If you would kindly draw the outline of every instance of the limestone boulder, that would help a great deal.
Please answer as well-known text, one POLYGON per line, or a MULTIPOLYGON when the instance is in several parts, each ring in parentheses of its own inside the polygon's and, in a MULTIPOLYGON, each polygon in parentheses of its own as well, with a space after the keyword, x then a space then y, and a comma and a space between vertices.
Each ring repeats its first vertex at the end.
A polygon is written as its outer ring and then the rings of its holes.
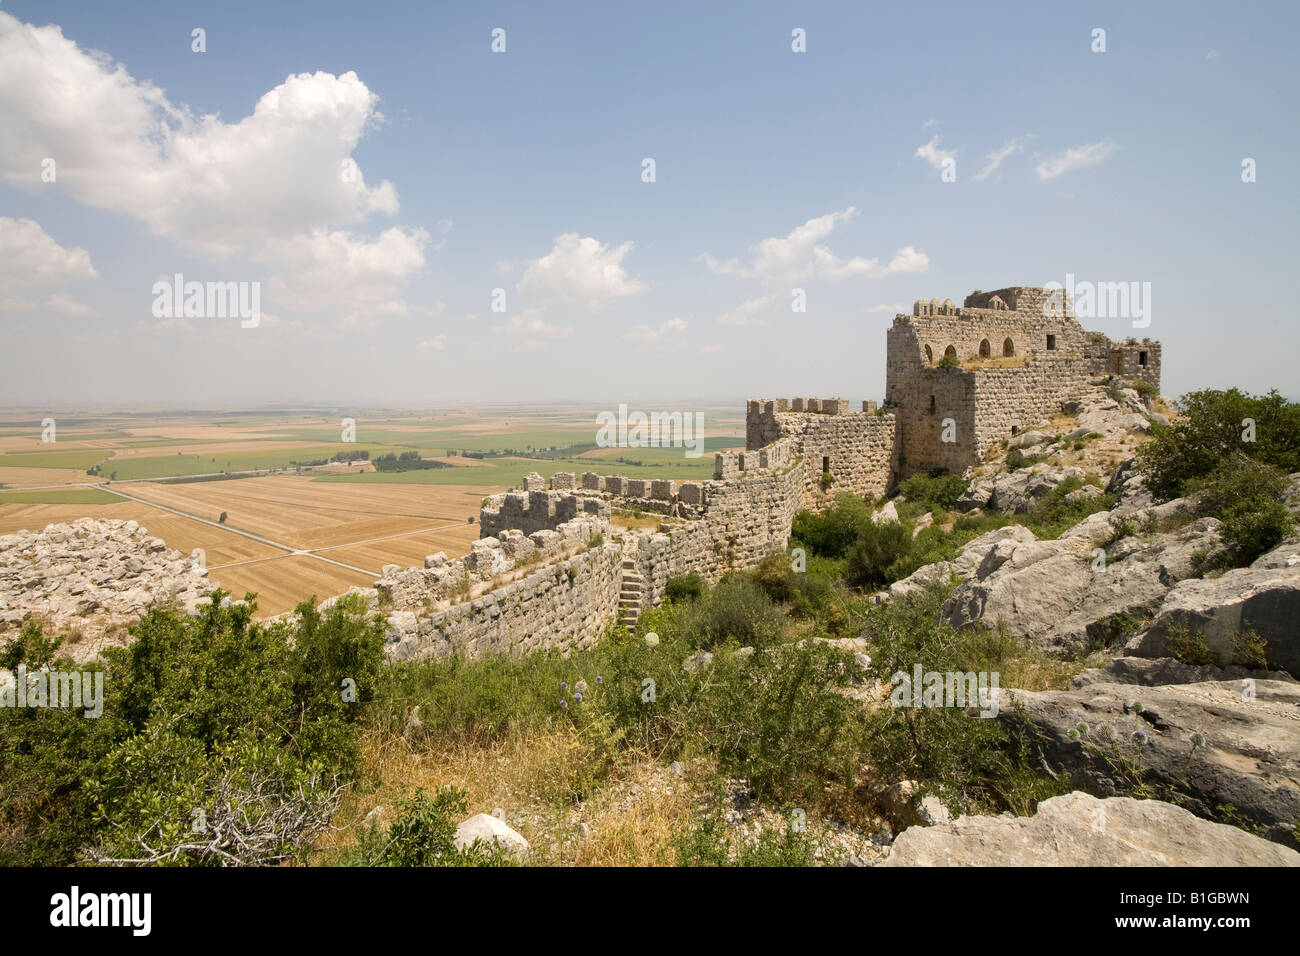
POLYGON ((1036 764, 1051 774, 1068 778, 1073 786, 1105 797, 1130 793, 1139 782, 1159 797, 1171 797, 1199 817, 1221 820, 1227 811, 1270 840, 1297 847, 1294 826, 1300 815, 1300 744, 1296 716, 1300 711, 1300 685, 1293 681, 1237 680, 1146 686, 1098 680, 1064 691, 1033 692, 1003 689, 999 695, 998 719, 1014 734, 1024 734, 1036 764))
POLYGON ((1033 816, 964 816, 951 823, 911 827, 896 837, 882 866, 1300 866, 1300 854, 1231 826, 1205 821, 1170 803, 1121 797, 1098 799, 1080 791, 1042 801, 1033 816))
POLYGON ((458 825, 454 841, 456 848, 463 850, 478 841, 496 847, 517 858, 523 858, 531 847, 525 838, 499 818, 489 814, 479 813, 458 825))
POLYGON ((1131 640, 1127 647, 1128 653, 1138 656, 1155 657, 1169 656, 1171 636, 1179 636, 1184 630, 1202 636, 1206 645, 1225 663, 1235 663, 1241 654, 1236 642, 1245 634, 1252 633, 1263 640, 1269 665, 1300 677, 1300 566, 1288 565, 1283 567, 1234 569, 1217 578, 1191 579, 1179 582, 1164 599, 1149 630, 1131 640))

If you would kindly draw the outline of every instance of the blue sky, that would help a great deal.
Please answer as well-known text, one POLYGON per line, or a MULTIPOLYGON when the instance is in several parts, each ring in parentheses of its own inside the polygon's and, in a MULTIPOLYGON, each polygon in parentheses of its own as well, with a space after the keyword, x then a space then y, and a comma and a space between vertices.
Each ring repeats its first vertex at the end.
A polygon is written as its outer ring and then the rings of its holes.
MULTIPOLYGON (((1298 255, 1296 4, 792 4, 64 3, 6 1, 0 12, 0 405, 332 403, 367 405, 508 401, 672 402, 806 394, 881 398, 886 327, 917 298, 961 298, 974 289, 1078 279, 1151 282, 1151 336, 1164 342, 1165 392, 1233 385, 1300 396, 1293 276, 1298 255), (188 280, 260 282, 262 322, 252 329, 231 318, 155 318, 152 283, 180 271, 188 280), (805 290, 807 312, 790 311, 792 288, 805 290), (791 51, 792 29, 806 31, 806 53, 791 51), (1241 182, 1245 157, 1256 160, 1257 182, 1241 182), (493 29, 505 29, 506 52, 491 52, 493 29), (43 159, 56 160, 56 182, 41 181, 43 159), (193 28, 205 30, 206 52, 192 51, 193 28), (506 312, 492 312, 493 289, 505 290, 506 312), (655 182, 642 182, 644 158, 655 159, 655 182), (945 158, 955 161, 955 182, 941 181, 945 158), (1105 53, 1093 52, 1095 28, 1105 29, 1105 53), (342 182, 349 157, 360 175, 342 182)), ((1125 320, 1084 321, 1117 339, 1133 332, 1125 320)))

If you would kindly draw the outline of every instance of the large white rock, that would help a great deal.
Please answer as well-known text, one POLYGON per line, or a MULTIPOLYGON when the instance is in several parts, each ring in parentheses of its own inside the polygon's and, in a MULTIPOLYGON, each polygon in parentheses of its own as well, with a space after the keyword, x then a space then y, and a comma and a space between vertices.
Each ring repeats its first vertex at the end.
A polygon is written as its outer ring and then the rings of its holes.
POLYGON ((509 854, 518 858, 524 856, 529 850, 529 843, 524 837, 497 817, 483 813, 479 813, 463 822, 458 826, 454 841, 456 847, 462 850, 471 845, 477 839, 490 844, 495 844, 509 854))
POLYGON ((1081 791, 1042 801, 1033 816, 964 816, 952 823, 908 828, 895 841, 883 866, 1300 866, 1300 854, 1291 849, 1262 839, 1237 828, 1200 819, 1189 812, 1166 802, 1118 797, 1100 800, 1081 791))

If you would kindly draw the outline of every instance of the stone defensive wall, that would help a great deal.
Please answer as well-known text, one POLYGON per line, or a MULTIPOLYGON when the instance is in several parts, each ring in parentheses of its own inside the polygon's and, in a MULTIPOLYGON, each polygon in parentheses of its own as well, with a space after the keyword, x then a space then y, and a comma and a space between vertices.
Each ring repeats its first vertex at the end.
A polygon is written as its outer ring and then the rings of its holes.
POLYGON ((565 645, 589 646, 597 640, 617 612, 622 581, 622 546, 608 539, 557 562, 540 568, 467 600, 426 613, 419 609, 390 613, 389 654, 397 659, 462 653, 472 658, 491 653, 521 654, 565 645))
POLYGON ((744 455, 760 455, 773 443, 786 442, 804 462, 804 508, 817 509, 829 505, 837 493, 848 491, 861 495, 882 495, 892 482, 898 463, 897 417, 891 412, 877 408, 876 402, 865 399, 857 410, 844 398, 795 398, 791 399, 758 399, 747 402, 746 427, 746 446, 757 449, 744 455))
POLYGON ((635 554, 630 554, 644 583, 644 608, 661 604, 667 582, 670 577, 696 572, 711 584, 731 570, 752 566, 774 551, 782 551, 788 544, 794 516, 803 506, 804 466, 798 458, 784 469, 771 474, 706 482, 708 507, 702 517, 677 527, 662 524, 659 532, 642 531, 637 537, 635 554))
POLYGON ((540 476, 534 474, 525 479, 525 490, 507 492, 491 496, 486 499, 480 511, 480 538, 496 536, 506 530, 517 530, 527 534, 545 530, 554 531, 561 525, 583 515, 594 517, 608 524, 610 516, 610 504, 599 499, 581 496, 572 491, 546 490, 538 486, 541 482, 540 476))

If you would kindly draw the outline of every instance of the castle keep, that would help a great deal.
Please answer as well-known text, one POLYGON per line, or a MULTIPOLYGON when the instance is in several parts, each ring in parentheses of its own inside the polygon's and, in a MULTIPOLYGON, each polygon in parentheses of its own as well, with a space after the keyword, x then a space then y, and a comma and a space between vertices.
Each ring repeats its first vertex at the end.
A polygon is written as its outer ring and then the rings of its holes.
POLYGON ((632 624, 642 610, 661 604, 668 578, 694 572, 710 582, 786 548, 797 511, 824 507, 840 492, 881 495, 901 477, 938 468, 961 474, 1021 430, 1044 423, 1084 391, 1090 380, 1113 375, 1159 388, 1161 353, 1158 342, 1118 344, 1079 325, 1067 296, 1037 288, 1014 287, 968 295, 960 309, 949 300, 916 301, 912 315, 897 315, 887 334, 885 402, 864 401, 856 409, 844 398, 757 399, 747 402, 745 451, 717 454, 713 481, 680 482, 560 472, 548 484, 537 474, 526 476, 523 489, 486 498, 480 514, 481 537, 463 560, 433 554, 421 569, 387 566, 376 586, 381 602, 390 608, 389 653, 398 658, 449 653, 522 652, 596 640, 612 618, 632 624), (628 531, 614 538, 613 509, 661 515, 657 529, 628 531))
POLYGON ((1089 380, 1110 374, 1160 388, 1160 343, 1113 344, 1104 334, 1086 331, 1073 316, 1073 304, 1064 293, 1038 288, 1012 287, 969 295, 961 308, 946 300, 916 301, 912 315, 897 315, 887 334, 886 391, 883 406, 865 400, 857 412, 846 400, 805 398, 750 400, 747 410, 746 449, 759 449, 780 438, 789 438, 805 461, 807 507, 820 507, 839 491, 879 494, 898 478, 942 468, 958 474, 984 460, 988 452, 1020 431, 1059 413, 1063 403, 1079 396, 1089 380))

